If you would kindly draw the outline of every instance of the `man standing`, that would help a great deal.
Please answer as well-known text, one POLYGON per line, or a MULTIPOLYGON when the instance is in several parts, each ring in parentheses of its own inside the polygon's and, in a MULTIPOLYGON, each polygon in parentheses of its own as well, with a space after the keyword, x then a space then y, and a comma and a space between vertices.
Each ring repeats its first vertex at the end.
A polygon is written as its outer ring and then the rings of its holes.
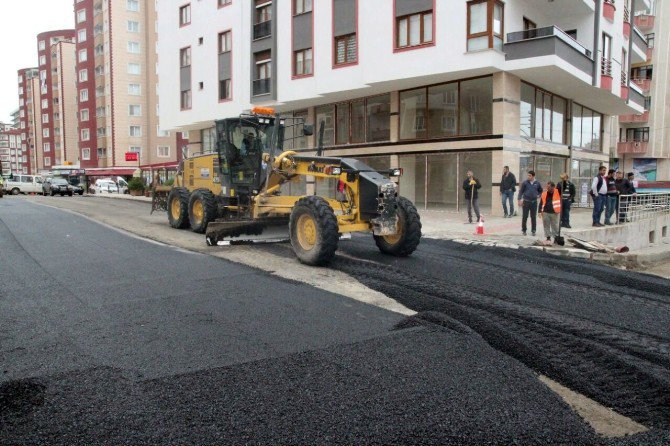
POLYGON ((618 216, 618 222, 622 223, 626 222, 628 215, 628 209, 630 201, 630 196, 636 195, 636 190, 633 183, 634 179, 633 173, 629 173, 627 179, 623 178, 623 172, 617 172, 617 177, 616 182, 619 193, 618 216))
POLYGON ((594 177, 592 181, 590 194, 593 200, 592 227, 601 227, 605 226, 599 222, 604 208, 607 190, 607 185, 605 179, 605 173, 607 169, 604 165, 599 168, 598 176, 594 177))
POLYGON ((535 178, 535 172, 531 170, 528 174, 527 180, 522 183, 518 197, 518 204, 522 209, 522 233, 525 237, 527 233, 527 220, 530 213, 531 225, 532 235, 535 236, 536 232, 536 215, 538 208, 538 200, 542 192, 541 184, 535 178))
POLYGON ((508 166, 504 166, 500 187, 502 202, 504 213, 504 218, 510 218, 516 215, 514 208, 514 193, 516 190, 516 179, 513 173, 510 172, 508 166), (507 202, 509 202, 509 213, 508 211, 507 202))
POLYGON ((467 202, 468 219, 469 223, 473 223, 472 217, 472 213, 473 207, 478 222, 480 218, 480 213, 478 203, 478 191, 481 187, 481 182, 473 176, 473 172, 471 170, 467 170, 467 177, 463 183, 463 188, 465 191, 465 198, 467 202))
POLYGON ((560 175, 561 181, 558 185, 558 192, 561 196, 561 227, 567 228, 571 228, 570 223, 570 213, 571 205, 574 201, 576 190, 574 184, 570 182, 567 173, 563 173, 560 175))
POLYGON ((539 211, 540 216, 543 220, 543 224, 546 238, 547 241, 551 241, 552 236, 556 244, 556 238, 559 234, 559 216, 561 213, 561 195, 553 182, 549 181, 547 184, 547 190, 542 193, 540 202, 539 211))
POLYGON ((617 189, 616 184, 615 171, 612 169, 610 169, 606 178, 607 189, 606 198, 606 202, 605 206, 606 210, 605 221, 605 225, 612 225, 611 218, 615 212, 617 208, 619 191, 617 189))

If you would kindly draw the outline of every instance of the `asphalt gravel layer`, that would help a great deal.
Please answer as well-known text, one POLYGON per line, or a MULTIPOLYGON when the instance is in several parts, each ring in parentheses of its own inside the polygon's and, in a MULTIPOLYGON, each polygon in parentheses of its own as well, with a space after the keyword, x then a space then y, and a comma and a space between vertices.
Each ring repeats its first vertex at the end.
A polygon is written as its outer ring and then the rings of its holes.
MULTIPOLYGON (((520 251, 507 254, 425 240, 416 255, 406 260, 379 255, 368 239, 358 238, 344 244, 332 267, 342 269, 372 287, 383 291, 421 313, 408 318, 229 262, 132 238, 74 215, 13 199, 0 201, 0 445, 185 444, 245 444, 636 445, 670 445, 667 427, 667 346, 667 283, 634 274, 636 291, 608 305, 606 297, 596 300, 602 311, 581 309, 579 302, 605 290, 624 289, 599 268, 601 279, 592 278, 581 263, 576 273, 520 251), (537 380, 538 371, 596 399, 612 401, 655 430, 615 441, 601 438, 551 390, 537 380), (564 287, 582 290, 570 299, 546 296, 564 287), (569 380, 592 379, 600 372, 604 376, 581 389, 569 380), (550 281, 550 277, 573 277, 574 285, 550 281), (616 379, 621 391, 609 393, 608 379, 616 379), (625 405, 637 394, 637 409, 625 405), (579 287, 575 275, 590 279, 579 287)), ((285 244, 258 248, 290 256, 285 244)))

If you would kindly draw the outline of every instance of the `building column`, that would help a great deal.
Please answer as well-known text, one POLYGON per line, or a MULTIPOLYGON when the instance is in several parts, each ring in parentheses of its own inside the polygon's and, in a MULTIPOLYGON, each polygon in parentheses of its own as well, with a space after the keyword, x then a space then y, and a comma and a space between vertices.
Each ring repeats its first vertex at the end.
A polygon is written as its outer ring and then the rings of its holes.
MULTIPOLYGON (((390 93, 390 142, 399 142, 399 91, 394 91, 390 93)), ((392 165, 392 167, 398 167, 393 165, 392 165)))

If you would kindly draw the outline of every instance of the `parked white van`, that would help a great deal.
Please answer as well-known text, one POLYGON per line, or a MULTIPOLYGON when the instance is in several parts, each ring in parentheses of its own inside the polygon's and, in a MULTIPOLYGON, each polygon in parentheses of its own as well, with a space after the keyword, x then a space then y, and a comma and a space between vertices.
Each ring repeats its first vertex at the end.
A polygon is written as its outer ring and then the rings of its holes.
POLYGON ((36 175, 31 175, 15 174, 12 179, 5 179, 3 186, 3 188, 7 193, 11 193, 13 195, 17 195, 23 193, 33 193, 42 194, 43 190, 42 189, 43 177, 36 175))

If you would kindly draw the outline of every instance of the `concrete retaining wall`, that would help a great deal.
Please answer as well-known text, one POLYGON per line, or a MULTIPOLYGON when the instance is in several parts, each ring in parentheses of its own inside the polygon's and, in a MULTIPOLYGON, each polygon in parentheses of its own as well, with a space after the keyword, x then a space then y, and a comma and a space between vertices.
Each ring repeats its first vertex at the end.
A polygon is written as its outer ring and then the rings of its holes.
POLYGON ((612 247, 627 246, 632 250, 637 250, 663 243, 670 243, 670 214, 665 214, 651 219, 647 219, 631 223, 581 230, 564 230, 565 236, 568 237, 572 236, 587 241, 595 241, 606 244, 612 247))

